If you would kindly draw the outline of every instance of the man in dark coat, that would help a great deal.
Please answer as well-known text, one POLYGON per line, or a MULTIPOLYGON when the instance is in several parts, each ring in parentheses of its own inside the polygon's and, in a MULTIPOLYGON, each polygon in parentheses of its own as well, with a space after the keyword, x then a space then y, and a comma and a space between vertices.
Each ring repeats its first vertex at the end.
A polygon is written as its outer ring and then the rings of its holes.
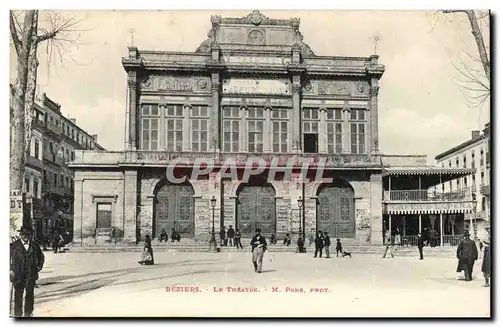
POLYGON ((421 234, 419 232, 417 240, 417 245, 419 252, 420 258, 418 259, 423 260, 423 254, 424 240, 421 234))
POLYGON ((267 243, 265 237, 260 234, 261 233, 261 229, 257 228, 255 231, 255 235, 253 237, 251 241, 252 253, 252 260, 254 267, 254 271, 258 273, 262 273, 262 264, 264 252, 267 250, 267 243))
POLYGON ((472 281, 472 275, 474 262, 478 259, 478 254, 477 247, 474 241, 470 240, 470 233, 466 230, 464 234, 464 239, 460 243, 457 248, 457 255, 458 263, 457 272, 465 271, 465 281, 472 281))
POLYGON ((23 226, 20 230, 20 239, 17 240, 10 244, 10 278, 14 291, 14 315, 17 317, 23 317, 23 296, 25 292, 24 311, 24 317, 31 317, 34 309, 34 289, 36 281, 39 277, 38 273, 42 270, 45 258, 43 253, 38 245, 32 239, 32 235, 33 231, 29 227, 23 226))
POLYGON ((331 244, 331 242, 330 238, 328 234, 329 233, 325 231, 324 234, 324 243, 326 258, 330 258, 330 253, 329 248, 331 244))
POLYGON ((486 225, 485 229, 487 233, 486 239, 482 242, 484 245, 483 260, 481 270, 482 270, 485 281, 484 287, 489 287, 490 285, 489 281, 490 277, 490 234, 489 236, 490 231, 490 227, 486 225))
POLYGON ((231 224, 227 232, 228 240, 228 246, 232 246, 236 245, 234 243, 235 231, 232 226, 231 224))
POLYGON ((314 258, 316 258, 319 251, 319 256, 321 259, 324 244, 324 240, 322 232, 319 230, 318 230, 316 235, 315 242, 315 251, 314 258))
POLYGON ((221 246, 224 246, 224 241, 226 238, 226 231, 224 226, 222 226, 220 230, 220 236, 221 242, 221 246))

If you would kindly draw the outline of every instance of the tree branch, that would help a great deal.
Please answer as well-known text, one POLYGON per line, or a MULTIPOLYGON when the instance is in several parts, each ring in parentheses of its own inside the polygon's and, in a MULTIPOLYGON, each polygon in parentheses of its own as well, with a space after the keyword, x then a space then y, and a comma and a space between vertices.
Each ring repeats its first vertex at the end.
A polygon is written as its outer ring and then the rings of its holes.
POLYGON ((10 32, 15 48, 16 52, 18 56, 20 55, 21 47, 21 41, 19 38, 18 32, 16 27, 12 11, 10 11, 10 32))

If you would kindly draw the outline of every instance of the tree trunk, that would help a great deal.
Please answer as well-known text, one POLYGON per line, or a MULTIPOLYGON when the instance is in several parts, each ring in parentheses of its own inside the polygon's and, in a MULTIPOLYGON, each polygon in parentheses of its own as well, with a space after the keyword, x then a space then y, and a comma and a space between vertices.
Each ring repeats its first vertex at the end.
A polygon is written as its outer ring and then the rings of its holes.
MULTIPOLYGON (((35 14, 35 10, 29 10, 25 12, 23 33, 21 37, 21 42, 17 59, 17 76, 14 91, 13 116, 11 124, 12 131, 11 144, 10 167, 10 191, 17 190, 22 190, 24 170, 25 156, 24 158, 25 142, 25 92, 27 84, 28 74, 29 55, 31 50, 33 29, 33 25, 35 14)), ((10 32, 17 33, 16 30, 10 32)))
POLYGON ((34 107, 36 88, 38 62, 37 57, 37 52, 38 44, 37 40, 38 34, 38 12, 36 12, 34 17, 33 24, 32 38, 31 43, 31 48, 28 60, 28 74, 27 85, 25 95, 25 105, 24 109, 25 115, 25 144, 24 155, 26 158, 29 154, 29 150, 31 145, 32 131, 32 124, 34 117, 34 107))
POLYGON ((490 63, 484 43, 483 37, 481 31, 479 27, 475 13, 473 10, 467 10, 466 13, 469 19, 471 26, 473 35, 475 39, 482 64, 487 78, 490 83, 490 63))

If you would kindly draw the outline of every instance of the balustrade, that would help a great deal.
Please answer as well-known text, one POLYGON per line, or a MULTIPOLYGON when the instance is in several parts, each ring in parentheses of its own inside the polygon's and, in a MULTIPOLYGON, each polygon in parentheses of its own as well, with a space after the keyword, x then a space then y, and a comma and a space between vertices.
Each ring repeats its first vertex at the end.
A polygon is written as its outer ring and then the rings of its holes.
POLYGON ((394 202, 431 201, 464 201, 470 199, 472 193, 470 189, 465 189, 453 192, 441 193, 436 192, 428 190, 415 189, 413 190, 398 190, 384 191, 384 200, 394 202))

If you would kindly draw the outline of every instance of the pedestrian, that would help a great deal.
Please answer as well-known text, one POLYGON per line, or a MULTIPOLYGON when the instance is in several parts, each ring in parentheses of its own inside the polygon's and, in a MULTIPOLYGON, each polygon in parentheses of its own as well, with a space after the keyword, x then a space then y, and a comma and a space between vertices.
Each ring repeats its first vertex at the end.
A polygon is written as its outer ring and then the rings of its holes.
POLYGON ((228 229, 226 226, 224 229, 224 246, 227 247, 228 245, 228 229))
POLYGON ((318 229, 317 234, 315 240, 315 251, 314 258, 316 258, 319 252, 319 256, 320 258, 322 257, 323 245, 324 245, 323 241, 323 235, 320 229, 319 231, 318 229))
POLYGON ((140 228, 136 228, 136 245, 138 245, 140 241, 141 236, 140 232, 140 228))
POLYGON ((171 234, 172 242, 173 243, 175 241, 181 242, 180 241, 181 238, 180 233, 179 233, 174 229, 176 228, 172 228, 171 234))
POLYGON ((291 238, 289 233, 287 233, 283 241, 283 245, 288 246, 291 244, 291 238))
POLYGON ((166 229, 162 229, 161 234, 160 232, 160 237, 159 241, 161 242, 163 241, 168 242, 168 235, 165 230, 166 229))
POLYGON ((271 245, 275 245, 277 243, 277 239, 274 233, 272 235, 271 233, 270 239, 270 243, 271 245))
POLYGON ((264 252, 267 250, 267 243, 264 236, 261 235, 261 229, 257 228, 255 231, 255 235, 253 237, 251 241, 252 253, 252 260, 254 268, 254 271, 258 273, 262 273, 262 265, 264 252))
POLYGON ((59 246, 59 242, 60 240, 58 232, 54 228, 52 236, 52 249, 54 253, 58 253, 59 246))
POLYGON ((238 248, 244 249, 243 248, 241 242, 241 234, 239 230, 240 229, 236 229, 235 236, 235 244, 238 250, 238 248))
POLYGON ((336 244, 336 256, 339 257, 339 253, 341 256, 342 252, 342 244, 340 239, 338 238, 337 237, 336 244))
POLYGON ((151 246, 147 245, 145 245, 141 254, 141 259, 138 263, 142 265, 153 265, 154 263, 154 261, 152 255, 152 250, 151 246))
POLYGON ((150 258, 150 263, 148 264, 154 264, 154 255, 151 243, 151 239, 149 235, 147 235, 145 236, 144 247, 149 254, 150 258))
POLYGON ((393 249, 393 238, 391 237, 391 233, 388 232, 390 231, 386 231, 385 238, 385 242, 386 246, 383 258, 386 258, 388 250, 390 252, 391 258, 394 258, 393 249))
POLYGON ((224 246, 224 241, 226 237, 225 228, 223 225, 220 230, 220 236, 221 242, 221 246, 224 246))
POLYGON ((330 238, 327 231, 325 231, 324 234, 324 246, 325 250, 326 258, 330 258, 330 252, 329 248, 331 244, 330 238))
POLYGON ((457 258, 458 260, 457 273, 464 271, 465 277, 465 281, 472 281, 472 276, 474 263, 478 258, 478 254, 477 247, 474 241, 470 240, 470 235, 467 229, 464 233, 464 237, 459 244, 457 248, 457 258))
POLYGON ((423 260, 423 254, 424 240, 421 234, 419 232, 417 239, 417 245, 419 253, 420 258, 419 259, 419 260, 423 260))
POLYGON ((298 253, 305 253, 306 251, 305 246, 304 248, 305 243, 304 245, 304 239, 303 241, 302 236, 299 236, 298 241, 297 239, 298 250, 297 248, 298 253))
POLYGON ((25 292, 24 307, 24 317, 30 317, 33 315, 34 305, 34 290, 36 282, 43 267, 45 258, 43 253, 38 245, 32 241, 32 229, 23 225, 19 231, 21 238, 10 244, 10 278, 14 292, 14 317, 23 317, 23 296, 25 292))
POLYGON ((314 240, 314 236, 311 234, 309 237, 309 246, 311 246, 313 244, 314 240))
POLYGON ((485 229, 487 234, 486 239, 482 242, 484 245, 483 259, 482 266, 482 270, 485 281, 484 287, 489 287, 490 285, 490 281, 489 283, 490 277, 490 234, 489 236, 490 231, 490 227, 486 225, 485 229))
POLYGON ((228 246, 235 246, 234 241, 235 234, 235 230, 233 228, 231 224, 227 232, 228 240, 228 246))

